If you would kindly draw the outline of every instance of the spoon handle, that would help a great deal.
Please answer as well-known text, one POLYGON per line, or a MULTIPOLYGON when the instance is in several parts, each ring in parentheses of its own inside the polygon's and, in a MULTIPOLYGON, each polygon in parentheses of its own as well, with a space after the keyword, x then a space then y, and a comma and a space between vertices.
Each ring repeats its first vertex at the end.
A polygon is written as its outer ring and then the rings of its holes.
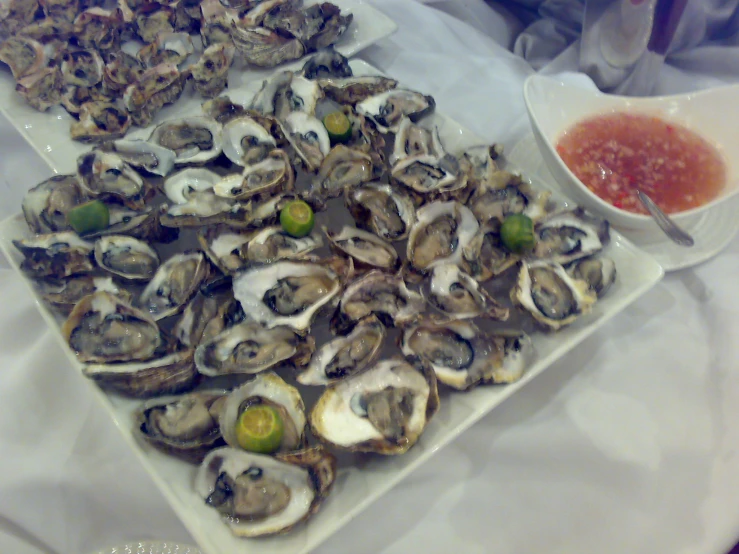
POLYGON ((664 231, 666 235, 676 243, 683 246, 690 247, 694 246, 694 241, 693 237, 676 225, 652 200, 648 195, 637 189, 637 194, 641 202, 650 213, 660 228, 664 231))

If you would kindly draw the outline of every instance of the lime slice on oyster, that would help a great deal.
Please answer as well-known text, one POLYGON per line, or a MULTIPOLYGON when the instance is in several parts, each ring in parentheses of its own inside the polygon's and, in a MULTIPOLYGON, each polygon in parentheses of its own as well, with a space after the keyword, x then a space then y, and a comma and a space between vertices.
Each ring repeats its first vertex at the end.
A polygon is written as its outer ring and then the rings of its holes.
POLYGON ((532 249, 535 245, 535 238, 533 221, 527 216, 523 214, 513 214, 506 217, 501 227, 500 234, 503 245, 510 251, 516 253, 520 253, 532 249))
POLYGON ((307 236, 313 229, 315 222, 313 210, 307 203, 301 200, 290 201, 281 211, 280 216, 281 225, 284 231, 293 237, 298 238, 307 236))
POLYGON ((346 115, 341 111, 335 111, 325 116, 323 120, 323 124, 327 131, 332 144, 343 143, 348 141, 352 135, 352 128, 351 123, 346 115))
POLYGON ((93 200, 77 206, 69 211, 67 215, 67 219, 70 226, 80 235, 103 230, 107 228, 109 224, 110 218, 109 210, 106 204, 98 200, 93 200))
POLYGON ((284 432, 284 425, 280 415, 277 410, 270 406, 264 405, 255 405, 247 408, 240 416, 236 424, 236 438, 239 445, 246 450, 254 453, 269 454, 274 453, 280 446, 284 432))

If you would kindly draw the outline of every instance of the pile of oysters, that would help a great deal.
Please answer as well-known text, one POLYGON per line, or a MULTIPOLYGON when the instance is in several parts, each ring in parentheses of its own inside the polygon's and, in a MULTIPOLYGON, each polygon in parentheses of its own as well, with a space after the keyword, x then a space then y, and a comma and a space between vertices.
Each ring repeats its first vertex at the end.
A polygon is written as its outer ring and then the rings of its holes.
POLYGON ((0 61, 8 65, 17 84, 16 90, 33 108, 43 111, 61 104, 74 119, 71 125, 71 139, 83 142, 99 142, 124 137, 131 126, 147 127, 161 108, 178 100, 190 82, 195 93, 207 98, 217 97, 227 87, 229 70, 233 64, 273 67, 332 45, 343 35, 353 20, 352 14, 344 15, 336 5, 326 2, 304 7, 302 0, 120 0, 111 3, 105 0, 7 0, 0 3, 0 61))
POLYGON ((142 399, 133 431, 142 443, 198 466, 195 487, 204 504, 219 512, 235 535, 253 537, 285 532, 314 513, 332 489, 339 451, 401 456, 418 441, 445 398, 481 385, 502 385, 519 380, 533 360, 532 333, 562 330, 588 312, 616 279, 615 265, 602 253, 609 240, 609 224, 578 209, 558 208, 547 192, 533 189, 521 176, 499 168, 500 148, 486 144, 451 153, 433 124, 434 99, 382 76, 355 76, 347 60, 331 49, 318 52, 298 70, 275 72, 246 106, 222 96, 203 103, 203 114, 162 122, 146 140, 110 140, 79 156, 76 174, 54 176, 28 191, 22 208, 32 236, 14 243, 23 256, 22 269, 34 279, 45 301, 65 318, 61 331, 88 376, 108 391, 142 399), (240 448, 234 426, 245 408, 265 403, 281 414, 285 432, 274 455, 250 453, 240 448), (504 217, 522 212, 535 221, 535 247, 525 257, 508 251, 502 244, 499 230, 504 217), (68 227, 66 213, 91 198, 107 203, 112 218, 107 229, 80 236, 68 227), (294 239, 278 224, 281 207, 295 198, 308 202, 316 213, 316 225, 309 235, 294 239), (345 142, 333 144, 321 122, 324 114, 342 110, 353 128, 345 142))

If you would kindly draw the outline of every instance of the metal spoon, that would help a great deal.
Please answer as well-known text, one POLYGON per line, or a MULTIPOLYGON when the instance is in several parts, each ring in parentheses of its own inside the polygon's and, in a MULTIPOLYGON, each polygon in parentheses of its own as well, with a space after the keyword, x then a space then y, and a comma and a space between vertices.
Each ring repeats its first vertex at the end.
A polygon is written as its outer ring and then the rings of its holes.
POLYGON ((663 232, 674 242, 682 246, 691 247, 694 245, 694 238, 675 224, 657 205, 647 194, 637 188, 636 192, 639 199, 643 205, 649 212, 663 232))

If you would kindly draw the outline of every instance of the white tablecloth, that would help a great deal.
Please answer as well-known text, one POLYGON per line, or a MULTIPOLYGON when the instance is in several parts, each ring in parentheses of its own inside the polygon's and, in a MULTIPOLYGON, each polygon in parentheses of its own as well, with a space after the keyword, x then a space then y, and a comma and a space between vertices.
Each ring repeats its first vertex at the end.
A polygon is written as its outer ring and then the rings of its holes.
MULTIPOLYGON (((323 554, 479 553, 724 554, 739 536, 739 297, 736 284, 739 273, 739 240, 734 240, 722 255, 700 267, 670 275, 650 293, 458 439, 317 550, 323 554)), ((121 443, 110 419, 91 396, 87 385, 64 359, 19 278, 5 268, 0 274, 0 552, 78 554, 136 538, 194 542, 130 452, 121 443)), ((488 139, 511 146, 529 130, 519 86, 532 69, 499 46, 511 46, 507 21, 478 1, 444 5, 455 17, 471 19, 473 25, 409 0, 375 0, 375 4, 399 22, 399 33, 359 56, 408 84, 435 96, 439 109, 488 139)), ((0 178, 3 216, 17 210, 24 191, 50 173, 6 121, 0 121, 0 178)))

